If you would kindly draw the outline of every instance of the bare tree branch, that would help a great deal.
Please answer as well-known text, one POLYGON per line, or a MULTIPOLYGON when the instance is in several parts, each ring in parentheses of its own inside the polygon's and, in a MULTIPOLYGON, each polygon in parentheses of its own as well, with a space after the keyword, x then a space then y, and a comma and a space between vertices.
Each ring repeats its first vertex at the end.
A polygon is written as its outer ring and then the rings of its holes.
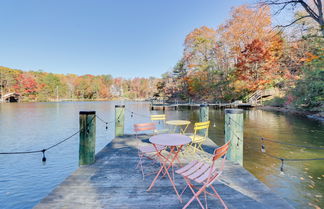
POLYGON ((308 4, 301 0, 300 3, 309 14, 315 21, 319 23, 319 17, 315 12, 308 4))
POLYGON ((312 19, 319 24, 320 30, 323 36, 324 36, 324 22, 323 9, 323 5, 322 0, 313 0, 314 4, 315 4, 315 8, 312 8, 310 4, 305 0, 262 0, 259 2, 263 5, 269 5, 280 6, 280 8, 275 12, 275 16, 276 15, 282 12, 289 5, 290 5, 294 8, 298 5, 300 5, 308 14, 308 15, 298 18, 291 23, 287 25, 280 25, 281 28, 290 26, 300 20, 307 17, 312 18, 312 19))
POLYGON ((296 19, 292 22, 286 25, 278 25, 275 27, 285 28, 283 27, 288 27, 292 25, 302 19, 307 18, 312 16, 308 15, 305 15, 307 16, 303 16, 296 19))

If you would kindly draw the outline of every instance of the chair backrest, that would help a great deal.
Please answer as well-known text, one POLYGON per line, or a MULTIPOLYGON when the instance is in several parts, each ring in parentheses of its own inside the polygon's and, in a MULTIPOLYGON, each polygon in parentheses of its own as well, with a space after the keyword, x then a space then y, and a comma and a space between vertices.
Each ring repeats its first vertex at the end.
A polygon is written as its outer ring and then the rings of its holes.
MULTIPOLYGON (((197 135, 198 135, 206 137, 208 136, 208 130, 210 125, 210 121, 205 121, 207 122, 196 122, 194 125, 194 138, 196 134, 197 135)), ((194 142, 194 139, 193 140, 194 142)))
POLYGON ((224 168, 225 161, 226 157, 225 155, 227 152, 229 148, 231 141, 229 141, 220 147, 215 149, 214 152, 212 160, 212 165, 208 177, 209 175, 207 182, 208 182, 208 186, 213 183, 216 179, 216 178, 220 176, 224 168), (224 156, 221 166, 218 170, 216 175, 213 174, 215 166, 215 161, 224 156))
POLYGON ((152 131, 156 130, 156 127, 154 123, 143 123, 139 124, 134 124, 134 130, 136 133, 142 131, 152 130, 152 131))
POLYGON ((228 141, 227 143, 218 148, 214 150, 213 158, 213 162, 214 161, 224 156, 227 152, 229 148, 230 144, 231 141, 228 141))

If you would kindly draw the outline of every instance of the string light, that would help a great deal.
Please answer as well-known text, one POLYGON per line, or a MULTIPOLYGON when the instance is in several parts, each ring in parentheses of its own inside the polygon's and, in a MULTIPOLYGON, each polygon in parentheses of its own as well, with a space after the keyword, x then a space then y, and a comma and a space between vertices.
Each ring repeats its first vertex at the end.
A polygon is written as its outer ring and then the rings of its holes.
POLYGON ((265 153, 266 151, 264 143, 264 139, 262 138, 261 137, 262 143, 261 148, 261 152, 265 153))
POLYGON ((47 150, 43 149, 42 151, 43 157, 42 158, 42 162, 46 162, 46 160, 45 151, 47 150))
POLYGON ((283 168, 284 166, 284 159, 283 158, 279 159, 281 160, 281 165, 280 170, 283 174, 284 170, 283 168))

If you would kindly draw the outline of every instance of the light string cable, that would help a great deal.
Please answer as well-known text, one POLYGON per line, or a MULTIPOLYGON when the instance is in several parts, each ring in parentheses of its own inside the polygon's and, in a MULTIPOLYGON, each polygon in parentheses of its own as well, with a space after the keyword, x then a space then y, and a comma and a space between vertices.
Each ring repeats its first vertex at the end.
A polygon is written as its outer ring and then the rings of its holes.
MULTIPOLYGON (((270 157, 281 161, 280 171, 283 172, 284 162, 285 161, 311 161, 324 160, 324 156, 323 158, 288 158, 280 157, 267 153, 266 152, 264 141, 268 141, 274 143, 282 144, 283 145, 292 146, 309 149, 317 149, 324 150, 324 148, 320 147, 307 146, 289 143, 283 142, 262 137, 258 137, 261 139, 261 152, 266 155, 270 157)), ((225 123, 228 127, 233 121, 236 125, 240 125, 240 126, 242 125, 233 119, 234 118, 229 117, 229 122, 225 123)), ((232 129, 231 132, 237 139, 240 140, 240 138, 232 129)), ((239 146, 239 143, 237 143, 237 146, 239 146)))
POLYGON ((122 116, 122 111, 120 111, 118 116, 117 116, 116 120, 107 121, 105 120, 101 117, 96 114, 95 117, 99 119, 99 121, 100 121, 106 125, 106 130, 108 130, 109 126, 109 124, 115 123, 117 119, 118 123, 120 120, 121 114, 122 116))
MULTIPOLYGON (((324 150, 324 147, 320 147, 308 146, 296 144, 291 143, 283 142, 276 140, 271 139, 260 136, 257 136, 263 141, 268 141, 274 143, 282 144, 283 145, 292 146, 308 149, 317 149, 324 150)), ((229 125, 231 121, 232 122, 236 123, 236 124, 241 126, 241 124, 240 124, 232 118, 230 116, 229 119, 230 122, 226 124, 229 125)), ((237 136, 234 132, 233 134, 237 137, 237 136)))
POLYGON ((134 115, 139 116, 145 118, 151 118, 151 116, 146 115, 138 113, 137 113, 134 111, 130 110, 127 108, 124 109, 131 114, 131 118, 135 117, 134 116, 134 115))
MULTIPOLYGON (((69 136, 50 146, 46 148, 37 150, 28 151, 24 151, 6 152, 0 152, 0 155, 4 155, 19 154, 27 154, 38 153, 42 153, 43 157, 42 156, 42 161, 45 162, 46 160, 45 152, 63 143, 72 138, 78 134, 85 129, 83 127, 69 136)), ((86 126, 87 128, 92 121, 93 121, 96 116, 93 116, 90 121, 89 120, 86 126)), ((88 129, 87 132, 89 131, 88 129)))

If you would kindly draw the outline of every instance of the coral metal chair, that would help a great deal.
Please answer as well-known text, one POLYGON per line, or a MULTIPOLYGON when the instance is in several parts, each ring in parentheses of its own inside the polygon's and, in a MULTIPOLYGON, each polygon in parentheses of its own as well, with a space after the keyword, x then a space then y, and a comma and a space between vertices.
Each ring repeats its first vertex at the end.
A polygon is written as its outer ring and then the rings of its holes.
POLYGON ((152 122, 156 122, 161 123, 162 121, 163 129, 156 129, 155 133, 159 134, 162 133, 168 133, 169 131, 169 129, 164 127, 166 127, 165 123, 166 117, 166 115, 165 114, 162 114, 158 115, 151 115, 151 120, 152 122))
MULTIPOLYGON (((138 150, 139 161, 136 167, 136 168, 140 166, 143 178, 143 181, 145 176, 143 166, 143 158, 145 157, 151 160, 153 160, 154 156, 157 155, 157 151, 160 152, 165 149, 165 146, 157 146, 157 150, 154 147, 152 144, 149 144, 145 145, 139 145, 137 146, 138 150)), ((155 133, 156 127, 154 123, 142 123, 140 124, 134 124, 134 130, 136 138, 137 140, 137 136, 138 132, 147 131, 153 131, 153 135, 155 133)))
POLYGON ((187 185, 181 194, 182 195, 185 190, 189 187, 194 195, 183 208, 184 209, 188 207, 192 202, 192 201, 196 199, 201 207, 201 208, 205 209, 203 205, 199 199, 199 195, 203 192, 205 197, 206 209, 208 208, 206 194, 213 196, 218 198, 224 207, 224 208, 228 209, 225 203, 212 185, 214 181, 218 179, 222 172, 224 167, 225 159, 225 155, 228 150, 230 145, 230 141, 215 150, 212 159, 211 165, 204 162, 200 162, 196 160, 191 162, 185 166, 177 170, 176 169, 176 173, 184 177, 185 181, 186 181, 187 185), (220 168, 216 169, 215 163, 217 159, 221 158, 223 157, 220 168), (199 188, 191 183, 192 181, 199 184, 203 185, 199 188), (214 193, 206 192, 207 188, 211 188, 214 193), (196 188, 197 192, 193 189, 196 188))
POLYGON ((190 147, 194 148, 193 149, 193 152, 195 152, 198 150, 199 150, 203 151, 202 144, 207 138, 208 136, 208 131, 210 123, 210 121, 205 121, 207 122, 198 122, 194 124, 194 131, 193 135, 192 135, 188 137, 192 138, 192 143, 191 141, 190 147))

